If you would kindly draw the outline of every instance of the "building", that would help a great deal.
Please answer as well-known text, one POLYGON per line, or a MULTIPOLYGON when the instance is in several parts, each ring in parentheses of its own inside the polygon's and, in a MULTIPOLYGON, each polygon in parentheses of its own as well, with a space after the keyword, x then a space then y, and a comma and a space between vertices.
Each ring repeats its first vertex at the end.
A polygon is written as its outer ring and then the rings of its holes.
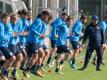
POLYGON ((107 0, 79 0, 79 11, 82 12, 80 11, 87 12, 90 14, 88 15, 97 15, 102 19, 106 14, 107 16, 107 0), (84 5, 83 6, 83 4, 84 4, 84 5))
POLYGON ((17 10, 26 9, 27 9, 23 1, 19 0, 0 0, 0 13, 15 13, 19 11, 17 10))
POLYGON ((39 12, 44 9, 47 9, 51 11, 53 16, 55 17, 53 18, 55 18, 61 15, 62 12, 66 12, 71 15, 74 19, 78 19, 78 0, 29 0, 32 1, 32 8, 33 18, 36 17, 39 12))

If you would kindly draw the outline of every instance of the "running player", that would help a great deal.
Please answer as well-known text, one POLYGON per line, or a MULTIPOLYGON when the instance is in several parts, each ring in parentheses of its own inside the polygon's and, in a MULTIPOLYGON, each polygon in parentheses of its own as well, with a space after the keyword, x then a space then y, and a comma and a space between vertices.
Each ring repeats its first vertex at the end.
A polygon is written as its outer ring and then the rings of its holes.
POLYGON ((53 67, 54 66, 50 64, 51 60, 52 57, 55 52, 56 54, 57 47, 56 46, 56 42, 58 35, 57 36, 58 28, 63 22, 64 24, 66 20, 68 15, 66 14, 68 13, 62 13, 61 17, 56 19, 57 20, 53 21, 51 25, 52 27, 50 39, 51 41, 51 45, 52 49, 51 49, 47 63, 47 64, 49 67, 53 67))
POLYGON ((0 34, 0 49, 5 57, 6 61, 6 62, 2 69, 1 70, 2 79, 7 80, 8 80, 8 76, 9 70, 12 66, 15 60, 15 57, 11 51, 9 50, 8 45, 9 41, 11 36, 13 36, 12 33, 12 31, 10 21, 10 15, 6 14, 3 14, 1 19, 2 19, 0 23, 0 31, 1 29, 0 34))
POLYGON ((71 32, 70 41, 72 45, 72 47, 74 51, 73 56, 70 61, 71 62, 69 62, 71 67, 75 69, 77 69, 77 67, 75 63, 77 55, 80 54, 81 50, 80 43, 79 44, 80 36, 82 29, 83 25, 87 20, 86 16, 82 15, 84 16, 81 16, 80 20, 76 21, 72 28, 71 32))
POLYGON ((48 18, 49 14, 47 11, 43 11, 41 14, 41 17, 36 19, 33 23, 32 22, 31 28, 29 32, 29 34, 27 38, 27 47, 26 45, 28 56, 31 57, 31 58, 28 63, 27 66, 26 70, 25 70, 24 74, 28 75, 28 73, 27 73, 31 68, 37 61, 38 59, 38 64, 36 74, 40 74, 39 73, 42 75, 39 71, 39 70, 41 66, 42 60, 44 56, 45 53, 44 52, 42 47, 40 46, 43 45, 44 37, 45 39, 45 33, 44 35, 45 30, 46 26, 45 28, 45 24, 44 20, 48 18), (38 56, 37 52, 38 53, 39 50, 39 58, 37 58, 38 56))
POLYGON ((61 24, 59 29, 57 41, 56 40, 57 46, 57 53, 56 66, 55 72, 59 74, 63 74, 64 73, 60 72, 60 66, 64 63, 64 59, 66 54, 72 54, 72 53, 67 46, 67 39, 69 36, 69 31, 68 27, 70 27, 72 23, 72 18, 69 16, 66 21, 66 23, 63 23, 61 24))
POLYGON ((17 20, 19 20, 19 16, 16 14, 12 14, 11 21, 12 32, 13 36, 11 37, 9 42, 9 46, 8 46, 11 52, 13 52, 14 56, 15 54, 16 59, 13 65, 12 78, 16 80, 16 79, 20 77, 18 75, 17 72, 17 68, 18 70, 20 66, 23 59, 23 57, 21 51, 17 45, 18 41, 18 37, 20 32, 20 27, 22 27, 20 23, 19 25, 19 21, 17 20))

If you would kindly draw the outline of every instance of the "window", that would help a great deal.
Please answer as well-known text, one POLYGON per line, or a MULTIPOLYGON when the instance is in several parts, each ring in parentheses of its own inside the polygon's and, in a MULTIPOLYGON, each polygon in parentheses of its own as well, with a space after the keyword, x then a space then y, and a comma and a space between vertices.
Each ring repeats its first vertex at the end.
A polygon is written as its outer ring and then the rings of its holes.
POLYGON ((6 3, 6 8, 5 6, 6 10, 7 13, 12 13, 13 12, 12 7, 11 5, 7 4, 6 3))
POLYGON ((13 12, 12 7, 11 5, 1 2, 0 3, 0 13, 12 13, 13 12))

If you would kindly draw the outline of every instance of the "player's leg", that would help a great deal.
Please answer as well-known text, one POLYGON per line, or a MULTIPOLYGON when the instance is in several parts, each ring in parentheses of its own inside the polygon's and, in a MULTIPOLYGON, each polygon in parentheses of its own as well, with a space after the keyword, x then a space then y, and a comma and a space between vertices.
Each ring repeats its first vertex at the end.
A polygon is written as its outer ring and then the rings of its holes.
POLYGON ((75 64, 76 60, 77 57, 79 53, 80 55, 80 46, 79 42, 75 41, 71 41, 72 46, 74 50, 72 57, 70 60, 71 63, 70 64, 72 68, 77 69, 76 62, 75 64))
POLYGON ((1 51, 2 51, 6 59, 7 59, 6 62, 1 71, 1 73, 4 77, 8 77, 8 75, 9 71, 13 64, 16 58, 15 57, 11 51, 6 47, 1 47, 1 51))
POLYGON ((86 51, 84 63, 83 67, 80 69, 78 70, 86 70, 90 59, 93 51, 94 51, 94 47, 91 46, 91 48, 89 45, 86 51))
POLYGON ((41 73, 41 70, 40 72, 42 62, 44 57, 45 57, 45 53, 42 47, 39 47, 38 52, 38 65, 37 66, 36 73, 34 73, 38 76, 43 77, 45 76, 41 73))
POLYGON ((102 71, 100 67, 100 66, 102 62, 102 55, 103 55, 102 51, 101 46, 97 46, 95 50, 96 50, 97 54, 97 59, 96 70, 98 71, 102 71))
POLYGON ((17 71, 20 67, 23 60, 23 56, 19 48, 19 47, 16 46, 16 55, 15 53, 16 58, 15 62, 14 62, 12 74, 13 78, 19 78, 18 73, 17 75, 17 71))
POLYGON ((52 48, 49 55, 47 62, 47 64, 49 67, 53 67, 54 65, 54 61, 52 66, 52 63, 51 65, 52 56, 56 53, 57 49, 56 44, 56 40, 51 40, 51 46, 52 48))
POLYGON ((38 51, 38 48, 36 43, 28 43, 28 45, 26 45, 26 48, 27 54, 29 57, 26 67, 25 71, 23 72, 24 76, 27 76, 25 77, 29 78, 29 72, 31 68, 35 63, 38 59, 38 53, 37 55, 38 51))

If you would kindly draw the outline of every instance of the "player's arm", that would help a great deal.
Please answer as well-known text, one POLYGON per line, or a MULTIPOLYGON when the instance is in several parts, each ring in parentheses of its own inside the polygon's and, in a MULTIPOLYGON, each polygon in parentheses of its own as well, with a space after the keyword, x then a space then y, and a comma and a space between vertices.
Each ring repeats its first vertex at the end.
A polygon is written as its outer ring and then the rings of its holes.
POLYGON ((82 28, 81 24, 78 22, 76 23, 75 23, 72 29, 73 34, 76 35, 80 35, 80 31, 82 28))
POLYGON ((105 40, 105 34, 103 29, 101 29, 101 35, 102 39, 101 40, 101 44, 102 48, 106 47, 105 40))
POLYGON ((89 35, 89 27, 87 27, 84 34, 82 43, 83 45, 86 41, 89 35))

